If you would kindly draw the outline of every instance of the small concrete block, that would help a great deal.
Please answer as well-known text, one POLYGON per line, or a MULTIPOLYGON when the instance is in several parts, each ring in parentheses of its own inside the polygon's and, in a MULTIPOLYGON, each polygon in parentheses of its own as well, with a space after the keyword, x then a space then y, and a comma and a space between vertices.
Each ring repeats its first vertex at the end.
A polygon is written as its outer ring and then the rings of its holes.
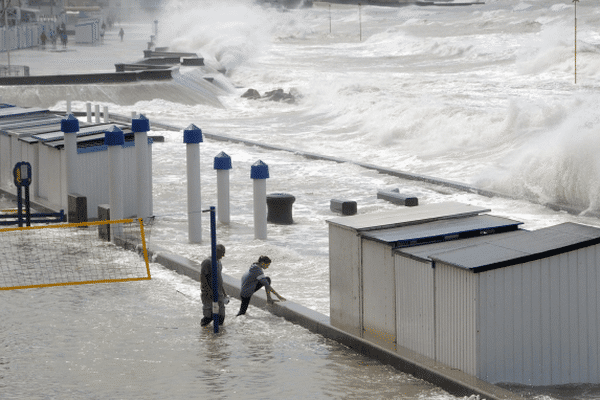
MULTIPOLYGON (((110 220, 110 208, 109 204, 99 204, 98 207, 98 220, 103 221, 110 220)), ((99 238, 110 242, 110 224, 100 225, 98 229, 99 234, 99 238)))
POLYGON ((399 193, 399 189, 395 189, 390 191, 381 190, 377 192, 377 198, 392 202, 392 203, 406 206, 410 207, 418 205, 418 200, 415 196, 410 196, 399 193))
POLYGON ((78 194, 73 193, 68 195, 68 206, 67 219, 69 223, 74 223, 87 222, 87 198, 78 194))
POLYGON ((357 202, 349 200, 331 199, 330 204, 330 211, 341 213, 343 215, 355 215, 357 212, 357 202))

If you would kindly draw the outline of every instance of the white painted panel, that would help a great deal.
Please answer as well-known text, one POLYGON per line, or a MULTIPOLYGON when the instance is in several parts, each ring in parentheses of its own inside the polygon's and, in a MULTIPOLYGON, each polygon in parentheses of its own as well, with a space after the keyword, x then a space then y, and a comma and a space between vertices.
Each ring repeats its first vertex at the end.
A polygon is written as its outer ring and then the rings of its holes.
POLYGON ((599 327, 600 321, 598 314, 600 308, 598 304, 600 297, 596 294, 599 286, 597 267, 600 260, 600 246, 594 246, 586 249, 585 263, 586 269, 587 300, 588 304, 587 312, 585 317, 589 322, 587 326, 587 343, 585 351, 587 352, 588 378, 589 382, 600 382, 600 372, 598 364, 599 350, 599 327))
POLYGON ((137 172, 136 165, 135 146, 123 148, 124 162, 124 182, 125 186, 123 191, 124 199, 124 216, 127 218, 135 216, 137 213, 137 172))
POLYGON ((59 205, 61 204, 61 196, 62 192, 61 183, 61 176, 60 171, 62 170, 61 163, 60 151, 56 149, 47 146, 43 146, 47 152, 47 162, 48 172, 47 176, 48 190, 48 199, 51 203, 59 205))
POLYGON ((360 252, 360 239, 355 231, 330 224, 329 229, 329 253, 330 275, 330 320, 332 325, 357 336, 361 336, 362 330, 360 323, 360 286, 359 274, 360 252))
POLYGON ((477 373, 477 324, 477 315, 478 275, 470 272, 441 263, 437 263, 435 275, 436 327, 436 360, 473 375, 477 373))
POLYGON ((391 247, 386 244, 369 240, 363 238, 361 242, 362 250, 363 314, 363 323, 364 337, 370 340, 374 340, 379 344, 395 350, 396 334, 396 298, 394 261, 391 247))
POLYGON ((78 167, 76 173, 77 187, 75 193, 86 196, 88 216, 88 218, 97 218, 97 208, 99 204, 108 204, 109 201, 107 164, 108 162, 107 151, 97 151, 99 152, 77 153, 76 162, 78 167))
POLYGON ((13 186, 11 162, 11 142, 10 137, 0 133, 0 170, 1 186, 7 188, 12 188, 13 186))
POLYGON ((410 349, 433 359, 435 358, 434 315, 434 289, 433 284, 434 270, 429 262, 418 261, 395 253, 396 288, 397 344, 410 349))

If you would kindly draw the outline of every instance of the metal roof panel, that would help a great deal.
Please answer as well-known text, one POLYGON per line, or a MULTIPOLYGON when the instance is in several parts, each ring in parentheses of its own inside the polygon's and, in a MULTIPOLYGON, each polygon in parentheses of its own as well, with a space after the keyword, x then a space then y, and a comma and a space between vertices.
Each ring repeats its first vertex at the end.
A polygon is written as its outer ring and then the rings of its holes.
POLYGON ((508 231, 515 230, 523 223, 506 218, 489 215, 479 215, 462 218, 447 219, 413 225, 363 232, 361 236, 381 242, 387 243, 395 247, 402 247, 419 245, 427 243, 446 241, 469 237, 480 236, 494 233, 498 231, 508 231))
POLYGON ((427 204, 414 207, 401 208, 394 210, 371 214, 363 214, 343 217, 339 217, 326 221, 331 224, 345 227, 359 231, 363 231, 395 227, 404 226, 433 221, 442 219, 472 216, 491 211, 485 208, 454 202, 439 203, 427 204))

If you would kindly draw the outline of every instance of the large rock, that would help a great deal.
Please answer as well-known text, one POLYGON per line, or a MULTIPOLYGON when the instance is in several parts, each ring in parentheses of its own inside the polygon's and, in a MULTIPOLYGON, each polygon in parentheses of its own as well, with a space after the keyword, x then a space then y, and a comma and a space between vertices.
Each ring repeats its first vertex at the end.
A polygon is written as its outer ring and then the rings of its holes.
POLYGON ((296 100, 302 97, 298 91, 292 88, 287 94, 283 89, 279 88, 271 91, 266 92, 262 98, 258 91, 254 89, 248 89, 241 97, 255 100, 260 99, 273 101, 284 102, 291 104, 295 103, 296 100))
POLYGON ((252 89, 248 89, 241 97, 243 98, 256 99, 260 99, 261 97, 260 93, 256 90, 251 88, 252 89))

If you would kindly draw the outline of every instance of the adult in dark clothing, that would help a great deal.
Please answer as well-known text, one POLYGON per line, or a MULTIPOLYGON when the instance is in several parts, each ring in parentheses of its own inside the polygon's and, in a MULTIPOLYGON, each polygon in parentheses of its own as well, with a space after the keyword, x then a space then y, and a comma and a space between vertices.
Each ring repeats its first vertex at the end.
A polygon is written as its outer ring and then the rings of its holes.
MULTIPOLYGON (((209 324, 213 321, 213 291, 212 287, 213 283, 212 276, 212 259, 207 257, 201 264, 201 273, 200 277, 201 283, 201 299, 203 306, 203 317, 201 321, 201 326, 205 326, 209 324)), ((219 243, 216 247, 217 268, 218 288, 219 294, 218 303, 219 309, 218 313, 219 317, 219 324, 222 326, 225 318, 225 306, 229 301, 228 297, 223 288, 222 269, 221 259, 225 254, 225 246, 219 243)))
POLYGON ((271 288, 271 279, 264 275, 264 271, 270 266, 271 262, 270 258, 266 256, 260 256, 257 262, 253 263, 248 271, 242 276, 242 284, 240 296, 242 301, 240 309, 237 316, 246 314, 247 309, 252 295, 261 288, 264 287, 266 292, 267 300, 270 303, 274 302, 270 294, 273 293, 281 300, 286 300, 271 288))

